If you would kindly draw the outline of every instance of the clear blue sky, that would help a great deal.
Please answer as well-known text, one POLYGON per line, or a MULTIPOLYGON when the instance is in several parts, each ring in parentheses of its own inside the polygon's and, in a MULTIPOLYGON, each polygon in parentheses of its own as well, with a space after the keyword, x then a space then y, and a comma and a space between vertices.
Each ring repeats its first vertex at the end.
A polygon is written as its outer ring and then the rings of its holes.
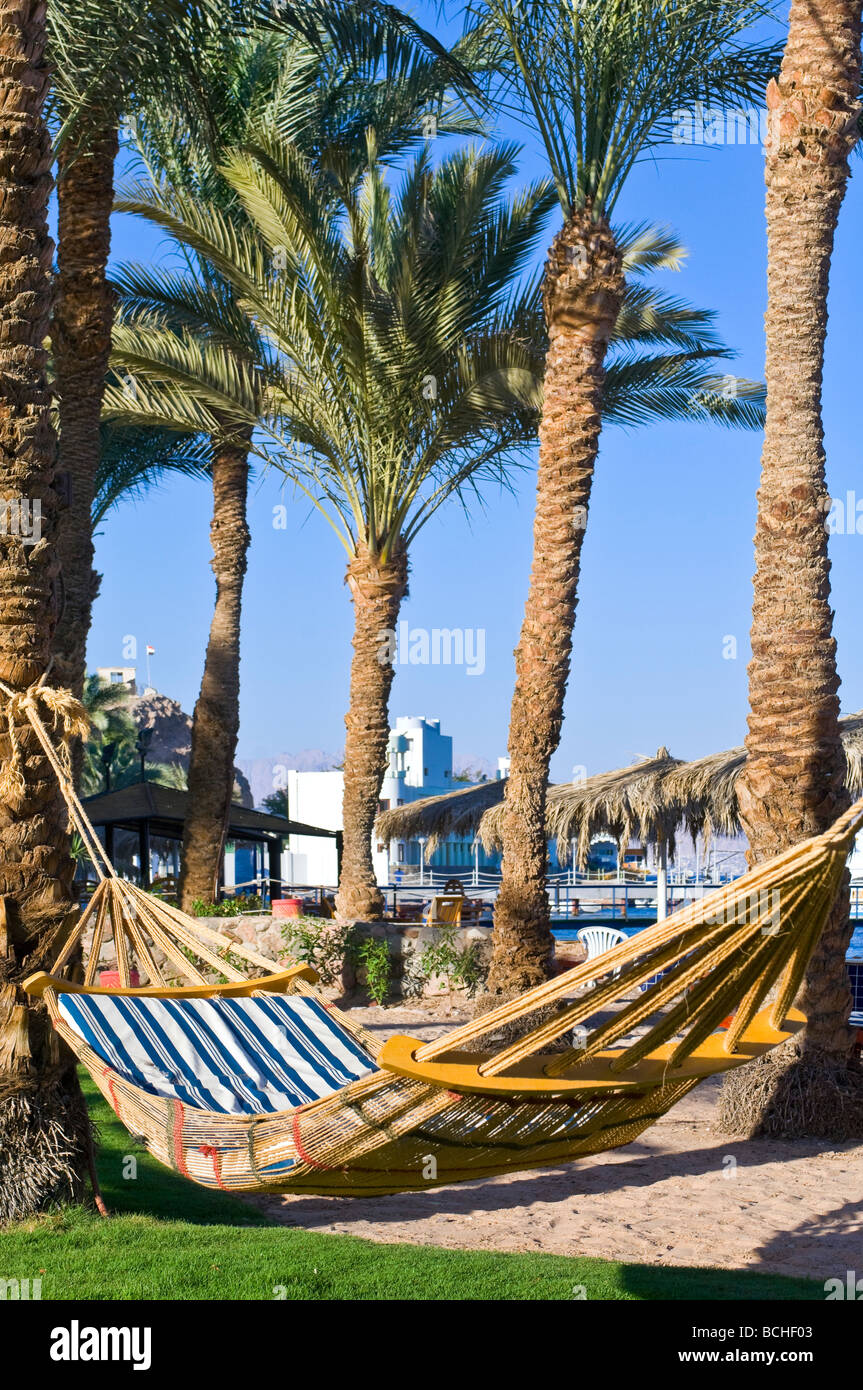
MULTIPOLYGON (((551 775, 565 781, 580 763, 591 773, 619 765, 664 743, 679 757, 699 756, 743 740, 760 436, 703 425, 669 425, 628 433, 610 428, 603 437, 584 553, 565 726, 551 775), (723 641, 736 636, 738 659, 723 659, 723 641)), ((243 618, 240 758, 315 747, 334 751, 343 747, 352 618, 344 577, 344 553, 328 525, 303 502, 280 496, 277 477, 266 476, 255 486, 250 505, 252 543, 243 618), (289 502, 287 530, 272 529, 272 507, 281 500, 289 502)), ((532 556, 533 465, 515 482, 515 495, 488 493, 486 509, 466 520, 456 504, 438 515, 414 544, 410 595, 402 614, 413 627, 486 629, 486 668, 482 677, 443 665, 397 667, 390 712, 438 717, 454 739, 456 760, 505 753, 516 645, 532 556)), ((97 542, 97 565, 104 576, 89 645, 90 667, 120 661, 125 634, 154 645, 153 684, 191 710, 197 695, 214 594, 208 537, 210 502, 206 486, 181 480, 109 517, 97 542)), ((758 145, 677 150, 636 170, 618 209, 617 219, 668 222, 691 251, 685 271, 664 277, 670 290, 719 312, 719 328, 740 355, 731 369, 750 378, 762 375, 765 262, 762 153, 758 145)), ((853 489, 863 501, 860 449, 859 325, 863 317, 863 281, 857 264, 863 194, 863 163, 855 159, 833 265, 824 403, 830 491, 835 497, 853 489)), ((857 610, 863 590, 863 536, 844 534, 830 539, 843 710, 863 707, 863 651, 857 610)), ((132 218, 116 218, 114 258, 145 258, 160 251, 156 237, 132 218)), ((537 156, 525 152, 525 180, 537 175, 537 156)), ((432 7, 417 6, 414 13, 434 28, 432 7)))

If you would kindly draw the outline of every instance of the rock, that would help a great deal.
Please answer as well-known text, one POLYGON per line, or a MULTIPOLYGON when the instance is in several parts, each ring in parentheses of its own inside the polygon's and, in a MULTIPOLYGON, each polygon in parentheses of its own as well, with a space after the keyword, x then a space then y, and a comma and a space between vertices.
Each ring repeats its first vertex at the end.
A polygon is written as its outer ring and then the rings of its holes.
MULTIPOLYGON (((178 701, 159 693, 132 696, 128 703, 129 712, 138 729, 153 729, 153 736, 147 756, 149 761, 169 764, 178 764, 188 771, 191 747, 192 718, 182 710, 178 701)), ((250 809, 254 806, 250 785, 243 772, 234 766, 235 781, 240 788, 240 804, 250 809)))

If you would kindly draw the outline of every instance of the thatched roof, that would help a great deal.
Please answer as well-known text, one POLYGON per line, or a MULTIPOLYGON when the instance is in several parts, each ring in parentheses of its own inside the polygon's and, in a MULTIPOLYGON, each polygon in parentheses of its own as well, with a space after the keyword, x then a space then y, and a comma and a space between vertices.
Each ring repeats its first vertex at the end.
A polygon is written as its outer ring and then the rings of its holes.
MULTIPOLYGON (((546 823, 549 839, 556 839, 560 861, 567 862, 574 841, 577 864, 586 864, 591 841, 595 835, 602 833, 612 835, 619 844, 625 846, 633 837, 652 842, 665 836, 672 845, 676 820, 662 800, 663 779, 681 764, 662 746, 653 759, 645 759, 628 767, 567 784, 550 786, 547 799, 546 823)), ((479 826, 479 836, 485 849, 498 848, 501 842, 503 805, 484 814, 479 826)))
POLYGON ((505 779, 496 779, 436 796, 408 803, 381 813, 376 820, 376 831, 381 840, 428 838, 428 853, 433 852, 440 840, 452 834, 472 838, 476 835, 483 813, 503 800, 505 779))
MULTIPOLYGON (((579 782, 549 786, 547 801, 547 836, 557 841, 559 859, 565 863, 575 842, 577 864, 584 867, 592 838, 600 833, 610 835, 624 848, 633 837, 652 844, 665 839, 673 855, 676 835, 683 828, 694 836, 700 832, 733 835, 740 831, 735 783, 746 758, 745 748, 739 747, 689 762, 678 760, 661 747, 655 757, 615 771, 599 774, 579 782)), ((381 839, 427 837, 431 851, 447 834, 478 835, 486 851, 500 847, 505 781, 501 780, 419 801, 383 813, 376 823, 381 839)), ((846 758, 848 791, 855 797, 863 793, 863 715, 863 710, 840 719, 846 758)))
MULTIPOLYGON (((734 835, 740 832, 736 786, 737 779, 746 759, 745 747, 739 747, 682 764, 667 776, 663 785, 663 798, 693 836, 700 832, 734 835)), ((863 710, 839 719, 846 760, 846 786, 852 797, 857 798, 863 791, 863 710)))

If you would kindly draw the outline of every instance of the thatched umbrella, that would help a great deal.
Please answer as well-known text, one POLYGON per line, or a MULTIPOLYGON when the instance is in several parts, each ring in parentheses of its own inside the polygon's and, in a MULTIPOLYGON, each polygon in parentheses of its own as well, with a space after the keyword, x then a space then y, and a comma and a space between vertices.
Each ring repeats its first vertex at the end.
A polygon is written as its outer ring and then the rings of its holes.
MULTIPOLYGON (((653 759, 644 759, 628 767, 570 783, 550 787, 547 800, 546 821, 549 839, 556 839, 559 859, 566 863, 574 841, 576 862, 581 867, 585 867, 592 839, 598 834, 612 835, 622 850, 635 837, 653 844, 664 839, 673 854, 676 820, 664 802, 661 792, 664 778, 681 764, 662 746, 653 759)), ((488 810, 480 821, 478 834, 487 851, 500 845, 503 809, 501 805, 488 810)))
MULTIPOLYGON (((577 866, 585 866, 592 838, 602 833, 613 836, 622 852, 633 837, 650 844, 665 843, 670 855, 674 854, 676 834, 684 827, 692 836, 717 834, 734 835, 740 832, 736 791, 737 778, 746 758, 745 748, 739 747, 689 762, 680 761, 660 747, 655 758, 575 782, 549 787, 547 802, 547 837, 556 840, 560 862, 566 862, 574 841, 577 866)), ((504 779, 419 801, 382 813, 376 822, 381 839, 426 837, 432 850, 448 834, 477 835, 486 851, 499 848, 505 784, 504 779)), ((863 710, 840 720, 847 765, 847 788, 855 798, 863 792, 863 714, 863 710)))
POLYGON ((440 841, 450 835, 475 836, 484 813, 503 800, 506 779, 496 779, 436 796, 422 799, 380 813, 375 822, 377 835, 385 842, 395 839, 427 839, 429 854, 435 849, 440 841))
MULTIPOLYGON (((694 838, 701 831, 706 837, 712 833, 735 835, 741 832, 736 791, 737 778, 746 760, 746 749, 742 746, 679 765, 664 781, 662 791, 663 799, 694 838)), ((858 797, 863 789, 863 710, 840 718, 840 728, 846 760, 846 787, 853 798, 858 797)))
MULTIPOLYGON (((598 833, 612 834, 619 844, 625 845, 634 836, 650 842, 665 837, 673 850, 675 824, 658 795, 663 776, 680 764, 662 747, 654 759, 644 759, 630 767, 570 783, 550 787, 547 802, 548 837, 557 839, 560 860, 567 861, 572 840, 577 841, 578 864, 586 862, 591 840, 598 833)), ((505 780, 499 780, 421 800, 379 814, 375 825, 381 840, 427 838, 430 853, 449 834, 477 836, 487 850, 499 847, 505 780)))

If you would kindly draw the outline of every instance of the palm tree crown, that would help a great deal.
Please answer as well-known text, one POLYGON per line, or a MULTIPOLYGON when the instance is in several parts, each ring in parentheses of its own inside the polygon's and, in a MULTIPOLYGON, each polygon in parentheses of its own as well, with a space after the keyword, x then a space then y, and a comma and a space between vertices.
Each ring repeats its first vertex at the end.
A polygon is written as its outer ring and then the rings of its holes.
POLYGON ((537 183, 508 203, 502 193, 514 170, 514 148, 460 151, 433 170, 427 151, 417 156, 395 196, 372 148, 368 170, 340 207, 330 185, 295 148, 264 142, 230 156, 223 171, 248 215, 249 228, 164 187, 131 188, 120 200, 121 209, 146 215, 212 266, 220 282, 202 289, 185 275, 159 269, 126 268, 119 277, 129 311, 116 330, 115 361, 139 380, 135 407, 117 390, 109 391, 108 413, 209 431, 217 416, 261 429, 256 447, 263 458, 278 465, 329 518, 350 554, 360 541, 385 562, 398 540, 406 545, 446 499, 490 473, 502 478, 502 463, 533 438, 537 371, 535 284, 511 291, 555 198, 548 182, 537 183))
POLYGON ((744 35, 770 11, 758 0, 562 0, 473 0, 468 12, 475 26, 464 44, 493 83, 501 81, 517 111, 532 124, 544 145, 565 218, 581 207, 609 216, 632 166, 648 152, 671 138, 675 110, 701 103, 762 105, 765 85, 776 71, 782 48, 778 44, 747 41, 744 35))

